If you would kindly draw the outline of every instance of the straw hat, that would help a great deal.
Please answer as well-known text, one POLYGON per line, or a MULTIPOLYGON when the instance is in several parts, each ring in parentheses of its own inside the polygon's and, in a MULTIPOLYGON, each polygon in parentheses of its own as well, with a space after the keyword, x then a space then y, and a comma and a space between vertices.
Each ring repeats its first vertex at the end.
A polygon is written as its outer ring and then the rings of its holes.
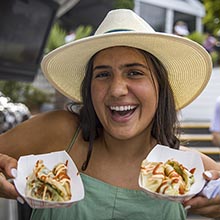
POLYGON ((174 35, 157 32, 145 21, 132 11, 127 9, 117 9, 109 12, 93 36, 88 37, 78 40, 72 42, 56 49, 44 57, 41 64, 42 70, 49 81, 56 89, 69 98, 77 102, 81 101, 80 89, 81 83, 84 77, 86 66, 90 58, 97 52, 105 48, 116 46, 128 46, 142 49, 151 53, 160 60, 168 71, 170 84, 173 91, 176 104, 176 109, 181 109, 193 101, 203 90, 207 84, 211 74, 212 68, 211 58, 204 48, 198 44, 188 39, 174 35))

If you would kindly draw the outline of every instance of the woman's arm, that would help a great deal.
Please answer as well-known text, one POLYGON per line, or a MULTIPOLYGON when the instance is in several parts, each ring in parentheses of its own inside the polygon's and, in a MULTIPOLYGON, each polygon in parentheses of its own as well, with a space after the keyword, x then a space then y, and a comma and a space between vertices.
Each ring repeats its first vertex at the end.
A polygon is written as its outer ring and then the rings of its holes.
POLYGON ((77 125, 77 117, 72 113, 66 112, 68 111, 55 111, 37 115, 30 119, 18 125, 14 128, 0 135, 0 153, 8 155, 17 159, 22 155, 34 154, 45 153, 53 151, 61 150, 65 150, 69 143, 76 129, 77 125))
POLYGON ((0 135, 0 197, 15 199, 19 196, 13 184, 12 184, 6 179, 15 177, 15 173, 11 172, 13 168, 16 168, 12 171, 16 171, 17 164, 17 160, 21 155, 36 154, 44 153, 61 150, 65 150, 69 144, 74 133, 78 125, 77 121, 77 117, 73 114, 66 111, 55 111, 53 112, 41 114, 30 119, 20 124, 7 132, 0 135))

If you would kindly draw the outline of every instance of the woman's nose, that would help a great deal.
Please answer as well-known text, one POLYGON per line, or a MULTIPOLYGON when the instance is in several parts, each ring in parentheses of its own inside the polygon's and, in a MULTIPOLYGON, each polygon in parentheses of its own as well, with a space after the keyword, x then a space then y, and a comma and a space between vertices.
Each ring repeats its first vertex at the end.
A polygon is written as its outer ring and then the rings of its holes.
POLYGON ((128 87, 127 83, 125 79, 122 78, 124 77, 114 77, 111 82, 109 92, 111 96, 118 97, 126 95, 128 92, 128 87))

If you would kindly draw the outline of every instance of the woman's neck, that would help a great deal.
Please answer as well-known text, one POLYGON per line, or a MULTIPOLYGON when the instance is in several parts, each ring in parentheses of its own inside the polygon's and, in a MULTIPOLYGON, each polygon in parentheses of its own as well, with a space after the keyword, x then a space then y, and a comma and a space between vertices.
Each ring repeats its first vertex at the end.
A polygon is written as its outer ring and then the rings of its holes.
POLYGON ((131 139, 127 140, 120 140, 113 138, 107 134, 105 134, 100 138, 96 140, 89 165, 85 172, 86 174, 96 178, 112 185, 129 189, 139 189, 138 182, 138 177, 142 160, 145 158, 150 151, 156 144, 156 140, 149 135, 148 137, 145 132, 145 135, 141 135, 131 139))

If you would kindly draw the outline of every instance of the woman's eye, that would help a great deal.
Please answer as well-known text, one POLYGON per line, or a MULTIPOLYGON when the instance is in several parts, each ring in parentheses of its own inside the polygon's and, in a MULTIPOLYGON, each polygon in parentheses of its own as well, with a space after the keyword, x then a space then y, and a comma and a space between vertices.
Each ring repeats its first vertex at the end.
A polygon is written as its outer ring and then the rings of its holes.
POLYGON ((140 77, 144 74, 142 72, 138 71, 132 71, 128 73, 128 76, 131 77, 140 77))
POLYGON ((107 72, 103 72, 95 74, 95 78, 105 78, 110 76, 111 75, 107 72))

